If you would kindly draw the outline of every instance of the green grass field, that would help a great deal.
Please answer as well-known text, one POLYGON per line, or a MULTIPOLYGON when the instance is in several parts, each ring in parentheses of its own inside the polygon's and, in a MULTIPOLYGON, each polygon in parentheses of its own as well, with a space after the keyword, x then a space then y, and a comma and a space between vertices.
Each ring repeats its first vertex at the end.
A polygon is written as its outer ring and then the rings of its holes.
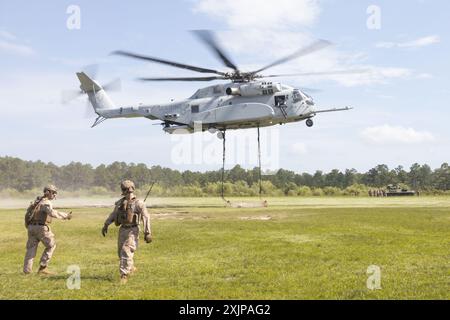
MULTIPOLYGON (((218 199, 156 199, 152 201, 158 208, 150 209, 155 242, 148 244, 141 240, 135 259, 138 271, 125 286, 119 284, 117 248, 117 228, 112 225, 107 237, 103 238, 99 232, 110 208, 75 208, 73 221, 54 221, 52 229, 56 236, 57 246, 50 268, 59 274, 55 276, 44 277, 36 274, 25 276, 21 272, 26 240, 26 231, 23 225, 24 210, 0 208, 0 299, 450 299, 450 198, 417 197, 400 199, 342 198, 281 198, 269 199, 269 208, 224 208, 218 199), (66 267, 74 264, 81 268, 81 290, 66 289, 66 267), (369 276, 367 269, 371 264, 381 267, 381 290, 369 290, 365 284, 369 276)), ((42 248, 41 244, 35 264, 36 271, 42 248)))

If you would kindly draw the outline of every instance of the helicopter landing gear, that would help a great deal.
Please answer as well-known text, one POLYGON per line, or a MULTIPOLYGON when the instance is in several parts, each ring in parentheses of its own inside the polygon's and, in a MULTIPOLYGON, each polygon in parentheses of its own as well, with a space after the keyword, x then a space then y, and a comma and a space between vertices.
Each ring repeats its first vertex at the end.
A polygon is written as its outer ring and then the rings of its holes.
POLYGON ((312 119, 307 119, 306 122, 307 127, 312 127, 313 125, 314 124, 312 119))
POLYGON ((209 131, 212 135, 213 134, 217 132, 219 130, 213 127, 209 127, 211 128, 208 128, 208 133, 209 131))

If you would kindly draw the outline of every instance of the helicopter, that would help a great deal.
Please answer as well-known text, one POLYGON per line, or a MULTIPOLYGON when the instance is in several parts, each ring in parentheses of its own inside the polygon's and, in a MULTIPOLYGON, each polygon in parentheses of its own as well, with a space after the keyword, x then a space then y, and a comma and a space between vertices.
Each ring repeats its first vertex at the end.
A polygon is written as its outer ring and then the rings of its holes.
POLYGON ((138 78, 142 81, 199 81, 204 82, 222 80, 227 80, 227 83, 217 84, 198 89, 192 96, 184 100, 158 104, 143 104, 117 107, 111 100, 102 86, 85 72, 76 72, 80 84, 81 93, 86 94, 95 112, 98 116, 92 126, 96 126, 107 119, 143 117, 152 120, 159 120, 165 132, 170 133, 192 133, 200 127, 201 131, 217 132, 218 138, 223 139, 225 130, 256 128, 264 127, 301 121, 305 120, 307 126, 311 128, 314 124, 312 118, 321 113, 350 110, 350 107, 326 109, 316 109, 313 98, 303 90, 281 83, 267 80, 269 78, 292 76, 306 76, 355 73, 361 73, 357 70, 345 70, 341 71, 262 75, 260 72, 303 56, 311 54, 331 45, 329 41, 319 40, 257 70, 246 72, 240 70, 219 45, 211 31, 207 30, 197 30, 193 32, 215 55, 226 67, 232 70, 227 72, 180 63, 158 58, 125 51, 114 51, 113 54, 161 64, 211 75, 200 77, 174 77, 138 78))

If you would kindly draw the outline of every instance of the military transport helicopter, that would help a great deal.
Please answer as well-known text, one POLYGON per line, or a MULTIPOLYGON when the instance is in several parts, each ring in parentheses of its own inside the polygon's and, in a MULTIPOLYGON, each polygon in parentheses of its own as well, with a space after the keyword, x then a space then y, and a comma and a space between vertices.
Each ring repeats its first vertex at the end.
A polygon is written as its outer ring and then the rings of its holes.
MULTIPOLYGON (((153 105, 116 106, 104 91, 108 86, 103 87, 85 72, 77 73, 82 94, 86 93, 90 102, 98 116, 92 126, 96 126, 107 119, 118 118, 144 117, 153 120, 160 120, 164 131, 170 133, 192 133, 198 130, 214 133, 222 140, 223 146, 222 180, 221 196, 229 205, 224 196, 225 147, 225 131, 231 129, 257 128, 258 136, 259 188, 260 198, 262 193, 260 138, 260 127, 263 127, 305 120, 308 127, 313 126, 313 117, 320 113, 350 110, 350 107, 317 110, 312 97, 302 90, 277 82, 266 80, 268 78, 291 76, 331 75, 366 72, 359 70, 349 70, 309 73, 283 74, 261 75, 262 71, 323 49, 332 43, 325 40, 319 40, 291 54, 255 71, 245 72, 241 71, 218 44, 211 32, 207 30, 198 30, 193 33, 208 46, 224 65, 233 70, 226 72, 181 63, 124 51, 115 51, 114 54, 152 62, 212 75, 201 77, 177 77, 139 78, 143 81, 202 81, 229 80, 224 84, 218 84, 199 89, 189 98, 179 101, 153 105)), ((268 205, 264 200, 263 205, 268 205)))
POLYGON ((336 74, 358 73, 362 71, 351 70, 311 73, 283 74, 261 75, 260 72, 289 61, 313 53, 332 44, 325 40, 319 40, 291 54, 255 71, 243 72, 230 59, 219 45, 210 31, 204 30, 193 31, 231 71, 225 72, 212 69, 194 66, 124 51, 115 51, 114 54, 171 66, 207 74, 216 74, 202 77, 139 78, 143 81, 200 81, 229 80, 228 83, 214 85, 199 89, 189 98, 179 101, 153 105, 147 105, 143 104, 117 107, 110 99, 101 85, 84 72, 76 73, 81 85, 82 94, 86 92, 97 116, 92 128, 107 119, 118 118, 144 117, 153 120, 160 120, 164 131, 170 133, 194 133, 194 127, 213 133, 218 131, 218 137, 223 138, 225 130, 262 127, 305 120, 308 127, 313 126, 313 117, 319 113, 350 110, 349 107, 317 110, 312 97, 302 90, 277 82, 266 80, 268 78, 291 76, 306 76, 336 74))

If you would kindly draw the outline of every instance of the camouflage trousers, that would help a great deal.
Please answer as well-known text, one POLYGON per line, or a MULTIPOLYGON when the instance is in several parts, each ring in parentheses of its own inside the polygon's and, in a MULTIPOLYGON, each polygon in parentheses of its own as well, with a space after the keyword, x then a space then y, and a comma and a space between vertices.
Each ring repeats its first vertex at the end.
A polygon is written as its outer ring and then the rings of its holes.
POLYGON ((118 253, 120 260, 120 275, 128 275, 131 271, 134 265, 133 257, 138 245, 139 232, 139 228, 138 226, 132 227, 126 228, 121 226, 119 230, 118 245, 118 253))
POLYGON ((28 240, 26 246, 26 253, 25 257, 24 262, 23 272, 28 273, 32 272, 33 262, 34 258, 35 258, 39 242, 42 242, 45 248, 40 260, 40 266, 47 266, 52 256, 56 246, 54 235, 51 231, 49 226, 34 225, 30 225, 28 228, 28 240))

